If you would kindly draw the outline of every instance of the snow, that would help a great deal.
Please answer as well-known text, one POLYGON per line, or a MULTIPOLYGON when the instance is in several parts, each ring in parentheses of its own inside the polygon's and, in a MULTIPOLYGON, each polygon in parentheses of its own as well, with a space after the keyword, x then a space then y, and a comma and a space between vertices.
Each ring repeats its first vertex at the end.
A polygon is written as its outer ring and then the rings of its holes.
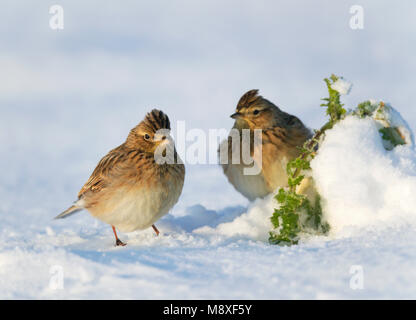
POLYGON ((416 113, 413 107, 415 42, 408 39, 414 29, 413 0, 393 5, 379 1, 367 1, 365 12, 371 20, 371 26, 357 32, 348 28, 349 6, 321 0, 288 2, 222 1, 130 2, 128 6, 102 5, 101 0, 64 2, 65 28, 56 33, 48 28, 48 5, 26 1, 5 1, 0 14, 0 33, 3 39, 0 60, 0 143, 2 150, 0 161, 0 299, 251 299, 416 298, 416 244, 414 206, 416 161, 413 146, 399 146, 390 152, 383 149, 375 122, 347 118, 330 132, 313 164, 320 190, 324 198, 326 216, 334 228, 328 237, 303 237, 299 245, 290 247, 270 246, 267 241, 271 215, 276 204, 272 196, 250 203, 234 190, 217 165, 187 165, 184 191, 172 212, 157 223, 161 235, 157 238, 151 230, 118 235, 129 244, 121 249, 115 247, 111 228, 83 212, 61 221, 53 221, 54 217, 70 205, 100 158, 109 150, 122 142, 131 128, 154 106, 168 113, 175 130, 176 121, 186 121, 186 129, 231 129, 232 121, 229 117, 242 93, 258 87, 263 96, 299 117, 311 128, 319 128, 326 120, 319 99, 327 95, 323 78, 333 72, 354 80, 354 94, 341 97, 348 108, 370 97, 388 98, 407 121, 410 138, 416 122, 416 113), (354 290, 350 285, 356 265, 363 269, 363 288, 354 290))
MULTIPOLYGON (((349 116, 328 132, 317 156, 312 163, 314 177, 323 199, 325 216, 332 228, 329 237, 303 237, 299 245, 290 247, 271 246, 267 242, 268 232, 271 228, 270 217, 276 204, 272 195, 255 201, 246 207, 239 205, 213 210, 197 204, 165 217, 157 224, 162 233, 158 238, 151 230, 119 235, 128 243, 128 247, 114 247, 111 229, 83 212, 66 220, 52 221, 56 210, 31 208, 22 211, 7 206, 7 200, 2 203, 2 213, 7 217, 0 234, 0 297, 26 299, 123 298, 160 299, 214 299, 295 298, 329 299, 348 298, 416 298, 415 292, 409 284, 416 280, 416 235, 413 231, 416 224, 415 198, 416 186, 416 153, 411 145, 399 146, 390 152, 384 149, 374 120, 349 116), (354 290, 350 284, 356 265, 363 270, 363 288, 354 290), (60 271, 63 279, 61 288, 55 278, 60 271)), ((205 183, 212 183, 222 178, 220 168, 206 166, 205 183)), ((202 168, 192 168, 187 172, 198 179, 202 168)))
POLYGON ((267 242, 269 235, 269 231, 271 231, 273 227, 270 220, 271 214, 276 206, 276 202, 273 198, 273 193, 264 199, 258 199, 249 206, 246 211, 242 213, 230 222, 224 222, 214 227, 210 226, 199 227, 194 233, 213 235, 222 235, 228 237, 236 237, 267 242))
POLYGON ((319 192, 323 198, 323 207, 327 220, 331 226, 333 235, 349 234, 354 230, 361 232, 366 229, 405 226, 414 226, 416 221, 416 199, 414 195, 416 191, 416 153, 412 145, 406 145, 398 146, 391 151, 387 151, 384 147, 375 121, 370 118, 363 119, 353 116, 349 116, 327 133, 316 157, 311 163, 313 175, 319 192))
POLYGON ((344 79, 340 78, 330 85, 333 90, 339 91, 340 95, 348 95, 351 89, 352 85, 352 84, 344 79))

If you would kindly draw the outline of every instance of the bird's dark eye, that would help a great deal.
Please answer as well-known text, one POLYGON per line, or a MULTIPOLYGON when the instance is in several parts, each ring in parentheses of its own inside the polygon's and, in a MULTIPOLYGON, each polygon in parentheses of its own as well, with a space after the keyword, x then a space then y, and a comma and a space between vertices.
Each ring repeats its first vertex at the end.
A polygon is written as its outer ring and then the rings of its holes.
POLYGON ((254 116, 255 115, 259 114, 260 111, 257 109, 256 108, 253 112, 254 116))
POLYGON ((145 140, 150 140, 150 135, 149 134, 145 134, 144 137, 145 140))

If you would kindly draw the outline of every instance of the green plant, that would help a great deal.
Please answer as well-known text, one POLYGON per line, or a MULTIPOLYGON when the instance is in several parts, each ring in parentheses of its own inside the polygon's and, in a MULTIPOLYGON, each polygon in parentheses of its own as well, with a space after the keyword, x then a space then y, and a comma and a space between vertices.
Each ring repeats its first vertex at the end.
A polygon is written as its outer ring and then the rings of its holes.
POLYGON ((333 127, 335 123, 342 119, 345 115, 346 111, 340 101, 340 94, 330 86, 340 78, 332 74, 331 77, 324 79, 328 89, 329 97, 322 99, 326 102, 320 105, 326 108, 326 113, 329 117, 328 122, 320 129, 315 132, 312 138, 308 140, 300 150, 300 155, 288 163, 286 169, 288 177, 288 187, 279 189, 278 193, 275 197, 280 206, 274 212, 271 218, 274 229, 269 234, 269 241, 271 244, 286 245, 297 244, 299 239, 299 234, 302 232, 325 234, 329 231, 329 225, 322 220, 322 209, 319 195, 315 196, 314 203, 305 195, 297 193, 297 189, 305 178, 305 174, 310 170, 310 162, 314 157, 316 151, 320 140, 325 131, 333 127))
POLYGON ((338 91, 332 89, 331 85, 336 82, 340 78, 332 74, 330 78, 325 78, 324 80, 327 85, 329 96, 330 97, 321 99, 327 102, 320 105, 323 107, 326 107, 326 113, 330 118, 327 124, 330 127, 325 127, 324 131, 325 130, 331 128, 337 122, 342 119, 342 117, 346 114, 346 110, 342 107, 345 105, 340 103, 340 95, 338 91))
POLYGON ((368 116, 372 116, 372 115, 377 108, 377 105, 373 104, 368 100, 359 104, 353 114, 356 115, 361 118, 364 118, 368 116))
MULTIPOLYGON (((300 149, 300 155, 287 164, 288 187, 284 188, 280 188, 275 198, 279 204, 279 208, 275 209, 271 219, 274 228, 269 234, 269 240, 270 244, 287 245, 298 244, 300 233, 321 234, 326 234, 329 230, 330 226, 322 218, 322 208, 320 200, 320 195, 314 189, 313 196, 307 196, 298 192, 300 187, 305 187, 305 178, 311 169, 310 162, 314 157, 319 145, 325 131, 332 128, 336 123, 345 118, 347 113, 340 100, 340 93, 331 86, 340 79, 336 76, 331 74, 331 77, 324 79, 328 89, 329 98, 321 99, 325 102, 320 105, 326 108, 326 113, 329 117, 328 122, 320 129, 315 131, 313 137, 306 142, 300 149)), ((355 116, 361 118, 371 118, 378 123, 379 132, 386 150, 391 150, 398 145, 402 145, 406 143, 405 136, 396 123, 392 120, 394 112, 393 108, 383 102, 377 102, 368 100, 361 103, 355 109, 350 111, 348 115, 355 116)), ((311 181, 311 177, 307 178, 311 181)))
POLYGON ((398 131, 397 128, 391 127, 384 127, 378 130, 381 134, 383 139, 390 142, 391 146, 391 147, 387 149, 392 150, 395 146, 400 145, 404 145, 405 141, 398 131))
MULTIPOLYGON (((363 102, 359 104, 355 110, 350 113, 361 118, 371 117, 377 120, 382 119, 387 120, 385 113, 386 109, 391 111, 391 107, 383 102, 372 102, 368 100, 363 102)), ((392 127, 388 124, 384 123, 382 128, 378 129, 381 137, 385 141, 384 145, 387 150, 391 150, 395 147, 399 145, 403 145, 406 143, 404 139, 399 132, 397 127, 392 127)))

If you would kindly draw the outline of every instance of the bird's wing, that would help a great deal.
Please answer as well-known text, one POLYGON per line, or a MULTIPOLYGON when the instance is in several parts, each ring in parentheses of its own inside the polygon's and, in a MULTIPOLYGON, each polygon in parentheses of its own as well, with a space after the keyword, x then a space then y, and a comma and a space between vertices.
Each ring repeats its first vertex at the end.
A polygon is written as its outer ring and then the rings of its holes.
POLYGON ((135 176, 139 175, 139 171, 135 163, 141 159, 138 158, 143 158, 144 154, 136 150, 127 150, 122 146, 121 146, 110 151, 107 155, 102 158, 88 180, 79 192, 78 197, 79 199, 89 192, 99 192, 115 181, 119 180, 125 180, 123 179, 133 175, 135 176))

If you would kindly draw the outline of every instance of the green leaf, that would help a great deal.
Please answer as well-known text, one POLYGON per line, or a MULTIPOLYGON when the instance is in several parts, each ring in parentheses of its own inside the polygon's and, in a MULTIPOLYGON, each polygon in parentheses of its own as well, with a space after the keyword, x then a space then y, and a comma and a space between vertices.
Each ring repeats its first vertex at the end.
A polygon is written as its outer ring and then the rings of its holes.
POLYGON ((398 131, 397 128, 389 127, 386 127, 379 129, 379 131, 382 135, 382 139, 389 141, 392 144, 393 148, 398 145, 404 145, 405 143, 404 139, 402 137, 398 131))
POLYGON ((372 115, 377 107, 377 105, 372 105, 370 101, 365 101, 359 104, 358 105, 356 109, 353 113, 353 114, 357 115, 362 118, 366 117, 367 116, 372 116, 372 115))

